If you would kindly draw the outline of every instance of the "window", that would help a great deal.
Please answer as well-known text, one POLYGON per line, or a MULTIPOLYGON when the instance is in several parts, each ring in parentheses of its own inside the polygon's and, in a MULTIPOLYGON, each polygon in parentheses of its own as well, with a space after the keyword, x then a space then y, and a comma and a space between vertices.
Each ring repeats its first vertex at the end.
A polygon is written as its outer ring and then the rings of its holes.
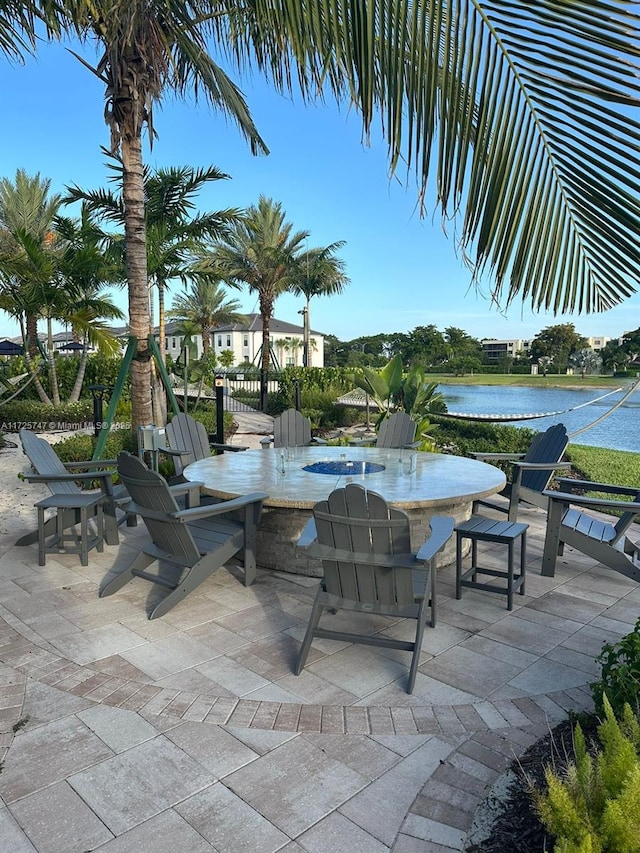
POLYGON ((168 350, 169 348, 169 339, 167 338, 165 338, 165 350, 168 350))
POLYGON ((220 335, 218 335, 217 342, 218 347, 222 348, 222 336, 220 335))
POLYGON ((291 367, 295 366, 295 358, 291 356, 288 355, 286 359, 286 366, 291 367))
POLYGON ((226 344, 227 348, 230 348, 231 346, 231 335, 229 334, 227 334, 226 339, 226 344))
POLYGON ((249 356, 247 355, 244 356, 244 361, 245 363, 249 363, 249 356))
POLYGON ((243 345, 244 347, 248 347, 249 345, 249 337, 246 333, 243 337, 243 345))
POLYGON ((174 349, 176 348, 176 338, 174 337, 172 337, 171 347, 174 349))

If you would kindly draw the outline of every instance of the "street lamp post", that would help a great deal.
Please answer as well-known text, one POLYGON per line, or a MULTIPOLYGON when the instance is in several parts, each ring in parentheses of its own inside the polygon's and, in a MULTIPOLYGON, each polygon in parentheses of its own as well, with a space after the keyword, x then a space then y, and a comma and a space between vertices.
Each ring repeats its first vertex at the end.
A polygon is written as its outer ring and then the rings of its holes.
POLYGON ((103 419, 103 406, 104 394, 107 390, 107 386, 100 384, 94 384, 89 386, 89 391, 91 392, 93 401, 93 414, 94 436, 98 436, 102 427, 103 419))
POLYGON ((305 307, 297 312, 303 316, 303 367, 309 367, 310 342, 309 315, 308 308, 305 307))

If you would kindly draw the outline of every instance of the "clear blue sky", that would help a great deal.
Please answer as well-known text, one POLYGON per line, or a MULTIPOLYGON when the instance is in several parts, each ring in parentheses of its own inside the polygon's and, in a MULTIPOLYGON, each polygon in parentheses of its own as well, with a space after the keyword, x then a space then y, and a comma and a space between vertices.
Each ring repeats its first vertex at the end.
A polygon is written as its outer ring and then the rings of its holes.
MULTIPOLYGON (((202 211, 230 206, 247 207, 263 194, 281 202, 294 228, 310 231, 309 247, 346 240, 342 253, 351 282, 342 296, 312 300, 311 327, 344 340, 381 332, 409 331, 419 325, 457 326, 476 337, 529 338, 545 326, 572 321, 580 334, 616 336, 640 326, 640 297, 604 314, 566 317, 532 313, 517 303, 505 316, 490 306, 488 299, 471 287, 470 274, 456 254, 452 225, 445 236, 438 211, 421 221, 416 208, 416 189, 411 180, 407 188, 388 177, 386 150, 377 128, 369 148, 362 144, 358 117, 332 104, 308 106, 277 95, 258 77, 238 81, 247 95, 254 119, 272 154, 254 158, 235 127, 203 103, 195 107, 168 99, 155 114, 157 137, 151 153, 145 144, 145 161, 151 166, 216 166, 233 179, 215 183, 201 192, 199 206, 202 211)), ((107 185, 107 170, 100 146, 108 146, 109 136, 103 117, 103 85, 59 44, 42 46, 38 59, 29 59, 23 67, 0 61, 0 107, 3 120, 0 175, 14 179, 17 167, 51 179, 53 191, 62 192, 69 183, 92 189, 107 185)), ((286 295, 277 300, 275 314, 280 319, 299 324, 302 301, 286 295)), ((255 299, 243 291, 230 294, 240 299, 244 312, 257 311, 255 299)), ((0 335, 16 334, 16 328, 0 311, 0 335)), ((121 293, 116 299, 125 309, 127 300, 121 293)))

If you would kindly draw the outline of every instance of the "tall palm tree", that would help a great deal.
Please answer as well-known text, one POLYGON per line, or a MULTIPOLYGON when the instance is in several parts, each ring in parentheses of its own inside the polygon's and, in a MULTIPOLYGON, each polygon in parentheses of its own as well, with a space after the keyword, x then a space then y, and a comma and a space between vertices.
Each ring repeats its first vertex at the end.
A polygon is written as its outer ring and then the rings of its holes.
POLYGON ((303 366, 311 366, 310 317, 310 301, 313 296, 332 295, 341 293, 350 280, 344 273, 345 266, 344 261, 336 257, 335 253, 344 246, 344 241, 337 241, 323 248, 319 247, 306 250, 299 255, 296 272, 291 287, 292 292, 298 295, 303 295, 306 299, 304 314, 303 366))
POLYGON ((82 205, 80 219, 57 216, 54 222, 60 251, 59 268, 66 293, 70 296, 63 319, 70 324, 74 338, 82 342, 83 347, 73 388, 69 398, 70 403, 79 400, 86 370, 90 345, 108 355, 115 355, 120 349, 120 343, 110 331, 105 321, 123 320, 126 316, 114 303, 106 288, 121 281, 124 273, 122 265, 110 253, 110 238, 95 222, 86 205, 82 205))
POLYGON ((265 405, 267 376, 270 362, 270 323, 277 297, 290 288, 296 274, 296 259, 308 235, 306 231, 294 232, 292 223, 286 221, 286 216, 281 204, 261 195, 257 205, 250 206, 242 219, 232 230, 228 239, 217 244, 212 253, 212 263, 228 283, 235 286, 247 285, 250 291, 258 296, 262 327, 261 381, 261 407, 265 405))
MULTIPOLYGON (((52 222, 60 207, 62 199, 61 194, 50 194, 51 180, 47 178, 41 178, 39 172, 30 177, 24 169, 17 169, 14 182, 7 178, 0 179, 0 244, 5 251, 20 250, 21 239, 14 236, 21 232, 31 236, 37 246, 44 247, 52 241, 52 222)), ((36 358, 38 351, 38 335, 37 324, 38 312, 29 311, 26 315, 26 336, 25 347, 31 358, 36 358)))
POLYGON ((226 299, 226 295, 219 282, 203 275, 190 282, 188 291, 174 297, 168 315, 172 318, 182 321, 188 321, 196 325, 202 337, 204 356, 208 355, 211 345, 211 333, 214 328, 223 325, 242 322, 246 319, 240 311, 240 303, 233 299, 226 299))
POLYGON ((203 97, 233 119, 255 152, 267 150, 254 125, 241 92, 210 56, 207 40, 211 33, 214 18, 221 12, 217 0, 187 0, 169 4, 144 0, 62 0, 59 21, 82 41, 95 43, 101 54, 95 67, 81 60, 105 85, 105 117, 111 133, 110 153, 121 155, 124 216, 124 239, 127 275, 130 333, 137 341, 137 352, 131 367, 132 418, 134 426, 152 422, 151 371, 147 340, 150 322, 148 285, 142 132, 146 124, 151 140, 154 135, 153 110, 166 91, 203 97))

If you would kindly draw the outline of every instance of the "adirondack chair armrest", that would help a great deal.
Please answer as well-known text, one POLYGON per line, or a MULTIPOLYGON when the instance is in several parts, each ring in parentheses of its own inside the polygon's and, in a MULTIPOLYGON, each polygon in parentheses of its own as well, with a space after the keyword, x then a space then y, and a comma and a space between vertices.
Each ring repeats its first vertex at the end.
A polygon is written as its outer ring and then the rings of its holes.
POLYGON ((252 493, 247 495, 215 504, 181 510, 173 513, 167 513, 170 518, 185 522, 222 514, 226 514, 233 511, 245 508, 255 503, 259 503, 268 498, 268 493, 252 493))
POLYGON ((171 456, 178 456, 189 455, 189 451, 182 449, 178 449, 167 446, 160 448, 159 452, 171 456))
POLYGON ((481 452, 471 452, 470 456, 478 461, 518 461, 523 459, 526 454, 522 453, 503 453, 481 452))
POLYGON ((452 517, 444 516, 435 516, 430 519, 431 536, 420 548, 414 558, 418 561, 429 562, 442 549, 453 534, 455 522, 452 517))
POLYGON ((250 448, 247 446, 243 446, 237 445, 235 446, 222 443, 212 442, 210 441, 209 445, 211 449, 216 450, 220 450, 234 452, 246 451, 250 448))
POLYGON ((111 468, 115 469, 117 466, 117 460, 111 459, 107 460, 100 460, 94 461, 92 460, 71 462, 64 462, 63 464, 66 469, 72 470, 75 468, 111 468))
POLYGON ((274 436, 265 436, 264 438, 260 439, 260 443, 262 447, 262 449, 266 449, 272 444, 274 440, 274 436))
POLYGON ((640 502, 608 500, 594 497, 582 496, 578 496, 574 494, 549 490, 544 490, 543 495, 553 501, 588 508, 608 510, 618 510, 624 512, 633 512, 640 513, 640 502))
POLYGON ((582 491, 595 491, 610 494, 618 494, 623 495, 636 496, 640 490, 638 487, 631 487, 602 483, 591 481, 578 480, 570 478, 559 478, 558 483, 562 491, 571 492, 572 489, 578 489, 582 491))
POLYGON ((414 571, 422 568, 418 563, 416 555, 411 553, 393 554, 383 554, 367 552, 359 552, 332 548, 313 541, 305 550, 312 557, 323 560, 372 565, 383 567, 405 569, 414 571))
POLYGON ((200 481, 186 481, 188 482, 170 485, 169 488, 172 494, 176 495, 180 495, 191 491, 195 489, 200 489, 204 487, 204 483, 200 481))
POLYGON ((541 463, 523 462, 514 462, 512 477, 514 484, 520 484, 523 473, 527 471, 544 470, 542 471, 563 470, 571 470, 571 462, 541 463))
POLYGON ((363 438, 357 439, 353 438, 349 439, 349 446, 368 446, 375 445, 377 441, 377 435, 369 438, 363 438))
POLYGON ((422 440, 417 440, 410 443, 405 444, 403 448, 404 449, 416 449, 422 444, 422 440))
POLYGON ((106 483, 111 483, 113 472, 109 471, 95 471, 91 472, 79 472, 63 474, 48 474, 44 475, 38 474, 25 474, 24 477, 28 482, 39 483, 68 482, 100 480, 106 483))
POLYGON ((315 436, 313 437, 312 438, 312 445, 315 444, 320 445, 322 446, 327 445, 328 441, 320 437, 315 436))

